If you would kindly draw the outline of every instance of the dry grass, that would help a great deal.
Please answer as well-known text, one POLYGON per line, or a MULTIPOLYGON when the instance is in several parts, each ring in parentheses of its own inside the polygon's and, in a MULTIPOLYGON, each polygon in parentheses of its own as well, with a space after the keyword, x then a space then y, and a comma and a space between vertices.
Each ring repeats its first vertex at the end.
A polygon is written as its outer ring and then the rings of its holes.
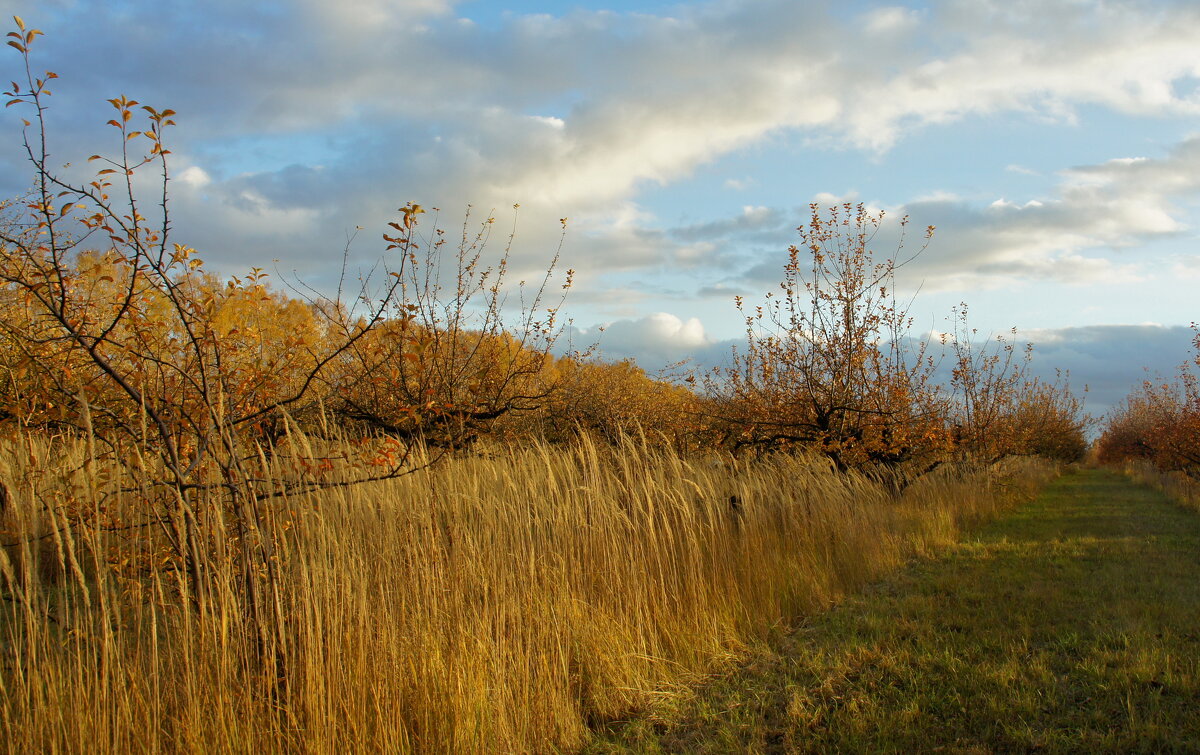
POLYGON ((1167 472, 1161 471, 1148 461, 1126 463, 1123 472, 1133 480, 1156 489, 1178 504, 1200 512, 1200 482, 1196 478, 1179 471, 1167 472))
POLYGON ((980 528, 935 559, 921 560, 820 614, 792 634, 761 645, 739 669, 632 720, 606 728, 588 748, 587 753, 927 753, 1190 753, 1200 751, 1200 651, 1200 587, 1195 558, 1200 549, 1200 518, 1113 471, 1091 469, 1060 477, 1035 501, 980 528))
POLYGON ((279 671, 287 690, 247 660, 247 625, 232 590, 218 593, 208 614, 198 614, 181 599, 182 576, 145 546, 146 531, 59 530, 73 506, 136 507, 138 496, 102 497, 123 483, 83 464, 83 446, 19 437, 0 442, 0 473, 10 486, 5 542, 46 535, 32 545, 9 546, 0 562, 0 740, 10 751, 35 752, 547 752, 573 750, 586 741, 590 725, 624 715, 734 662, 749 644, 832 602, 904 561, 955 541, 962 527, 1027 494, 1049 474, 1043 467, 1014 471, 1003 488, 995 475, 937 475, 911 487, 899 501, 866 479, 836 476, 806 459, 781 457, 746 466, 683 458, 657 444, 635 439, 614 450, 584 441, 568 446, 530 444, 456 458, 396 481, 325 492, 280 504, 273 517, 283 535, 285 649, 279 671))

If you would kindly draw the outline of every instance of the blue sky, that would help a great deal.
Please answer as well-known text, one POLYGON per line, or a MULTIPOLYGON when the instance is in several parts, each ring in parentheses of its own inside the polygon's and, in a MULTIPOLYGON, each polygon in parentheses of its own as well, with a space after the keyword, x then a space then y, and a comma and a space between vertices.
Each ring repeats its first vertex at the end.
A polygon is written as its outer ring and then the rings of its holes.
MULTIPOLYGON (((347 233, 362 225, 353 260, 364 267, 380 255, 383 226, 406 200, 443 208, 443 222, 455 226, 468 203, 507 222, 513 203, 521 203, 515 267, 530 275, 554 253, 562 217, 571 218, 561 266, 579 271, 567 306, 575 325, 612 357, 632 356, 648 367, 687 357, 716 361, 741 330, 731 299, 770 291, 810 203, 852 199, 939 229, 927 252, 906 270, 918 330, 943 329, 951 306, 965 299, 981 332, 1017 329, 1037 346, 1039 370, 1064 367, 1093 388, 1090 405, 1101 411, 1152 370, 1168 375, 1187 355, 1200 278, 1200 6, 1190 1, 1003 0, 903 3, 712 0, 708 2, 493 2, 489 0, 0 0, 0 10, 45 31, 36 62, 60 74, 50 118, 63 163, 113 149, 104 99, 121 93, 180 112, 171 138, 177 237, 224 271, 277 264, 319 284, 336 272, 347 233)), ((1 125, 10 135, 0 148, 2 193, 16 195, 30 182, 18 150, 18 113, 7 112, 1 125)))

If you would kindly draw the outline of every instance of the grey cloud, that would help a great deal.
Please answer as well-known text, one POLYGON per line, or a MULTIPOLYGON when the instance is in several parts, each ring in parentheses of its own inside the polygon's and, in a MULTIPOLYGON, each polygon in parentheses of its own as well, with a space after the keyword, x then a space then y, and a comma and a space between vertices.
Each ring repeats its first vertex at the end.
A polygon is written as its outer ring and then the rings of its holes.
POLYGON ((328 205, 328 197, 336 192, 338 187, 323 168, 292 164, 279 171, 242 177, 227 182, 224 188, 228 193, 236 197, 244 197, 248 191, 275 206, 289 208, 320 208, 328 205))
MULTIPOLYGON (((1149 325, 1110 325, 1066 328, 1017 333, 1012 339, 1017 344, 1031 342, 1035 346, 1029 375, 1055 381, 1060 373, 1068 376, 1069 383, 1076 394, 1084 398, 1086 411, 1099 418, 1147 380, 1172 380, 1182 363, 1195 357, 1192 343, 1195 333, 1190 328, 1149 325)), ((599 356, 613 360, 631 358, 651 373, 684 359, 701 371, 730 364, 730 350, 743 344, 741 339, 704 339, 699 343, 680 335, 678 318, 661 314, 645 318, 615 322, 599 338, 599 356)), ((595 342, 595 330, 577 331, 573 337, 576 344, 595 342)), ((940 380, 948 380, 948 360, 943 359, 940 380)), ((704 333, 697 321, 691 324, 693 333, 704 333)))
MULTIPOLYGON (((1147 380, 1172 380, 1180 366, 1192 354, 1191 343, 1194 333, 1190 328, 1179 326, 1141 325, 1098 325, 1029 331, 1018 331, 1015 335, 1005 334, 1008 341, 1019 347, 1027 343, 1034 346, 1028 375, 1050 381, 1065 379, 1077 396, 1085 400, 1085 410, 1094 417, 1101 417, 1147 380)), ((942 355, 937 379, 944 384, 949 381, 952 364, 948 352, 935 345, 932 353, 942 355)))
POLYGON ((1049 379, 1055 368, 1071 371, 1071 384, 1077 389, 1088 386, 1087 403, 1090 412, 1099 415, 1105 413, 1148 379, 1170 380, 1176 375, 1180 366, 1194 354, 1190 344, 1195 334, 1190 328, 1149 325, 1113 325, 1067 328, 1029 333, 1026 339, 1035 343, 1033 369, 1049 379))
POLYGON ((740 216, 671 229, 671 235, 683 241, 693 241, 725 239, 734 236, 742 240, 774 240, 781 233, 794 233, 794 226, 789 225, 789 215, 783 211, 775 208, 759 207, 746 207, 740 216))
POLYGON ((700 298, 711 299, 719 299, 730 301, 739 296, 743 297, 757 295, 743 288, 722 283, 714 285, 702 287, 696 291, 696 296, 700 298))

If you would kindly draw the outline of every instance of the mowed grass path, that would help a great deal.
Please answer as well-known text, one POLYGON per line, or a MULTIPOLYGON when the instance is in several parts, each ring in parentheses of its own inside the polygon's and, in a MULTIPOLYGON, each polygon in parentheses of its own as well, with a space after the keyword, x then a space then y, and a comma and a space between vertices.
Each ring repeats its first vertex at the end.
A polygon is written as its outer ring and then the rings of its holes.
POLYGON ((1200 513, 1184 510, 1113 472, 1088 469, 1059 479, 1037 500, 975 534, 944 557, 920 563, 812 620, 799 630, 754 653, 750 662, 736 673, 714 679, 691 694, 665 703, 649 716, 600 731, 589 753, 991 752, 1200 752, 1200 513))

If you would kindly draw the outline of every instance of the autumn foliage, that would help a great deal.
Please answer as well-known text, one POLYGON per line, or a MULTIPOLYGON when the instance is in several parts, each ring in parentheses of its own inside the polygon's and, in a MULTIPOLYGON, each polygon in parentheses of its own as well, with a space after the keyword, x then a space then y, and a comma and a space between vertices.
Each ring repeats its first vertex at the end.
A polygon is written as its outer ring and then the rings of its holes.
MULTIPOLYGON (((914 336, 906 302, 896 297, 896 271, 921 253, 919 249, 906 255, 902 241, 907 219, 900 220, 901 240, 889 255, 877 255, 872 247, 884 221, 884 215, 850 203, 825 209, 812 205, 809 225, 799 228, 801 243, 790 248, 779 290, 767 294, 765 303, 751 307, 739 298, 746 325, 746 347, 734 352, 732 367, 711 372, 706 383, 715 419, 733 449, 803 449, 821 454, 839 471, 857 470, 880 476, 899 488, 947 461, 992 464, 1010 455, 1046 455, 1065 460, 1077 459, 1085 450, 1083 409, 1064 379, 1048 382, 1027 377, 1028 349, 1020 353, 1004 338, 977 346, 966 320, 966 304, 955 311, 955 330, 938 344, 914 336), (938 381, 940 363, 950 358, 950 381, 938 381)), ((923 234, 926 244, 934 231, 930 226, 923 234)))
POLYGON ((952 361, 948 395, 948 423, 953 457, 960 462, 991 464, 1008 456, 1019 455, 1039 456, 1068 462, 1080 459, 1088 449, 1085 432, 1089 421, 1084 414, 1082 402, 1071 390, 1067 375, 1060 373, 1051 381, 1028 375, 1033 346, 1029 344, 1019 351, 1012 339, 1016 332, 981 340, 968 322, 968 305, 964 303, 954 309, 953 331, 940 337, 952 361))
MULTIPOLYGON (((369 449, 363 457, 388 461, 362 479, 405 473, 413 443, 455 449, 494 431, 563 438, 580 429, 611 439, 638 426, 665 433, 679 443, 721 444, 731 451, 805 450, 825 456, 837 471, 865 470, 903 481, 951 459, 993 462, 1007 455, 1040 452, 1070 456, 1080 440, 1079 409, 1063 383, 1029 382, 1010 344, 974 351, 963 319, 953 341, 953 376, 947 385, 935 380, 940 359, 928 341, 911 337, 907 302, 897 299, 896 271, 921 252, 905 253, 902 239, 890 255, 878 256, 872 248, 884 219, 861 205, 817 206, 788 257, 779 289, 756 308, 739 299, 748 338, 729 366, 690 382, 702 391, 649 378, 635 365, 551 356, 564 291, 572 278, 552 282, 558 251, 516 315, 505 311, 510 234, 497 255, 488 253, 497 219, 466 217, 459 232, 423 228, 424 207, 407 203, 385 233, 381 280, 363 280, 357 290, 324 296, 300 282, 285 296, 260 268, 230 279, 208 273, 196 251, 170 238, 169 154, 164 141, 176 115, 121 96, 110 100, 121 153, 89 158, 98 167, 92 180, 75 184, 55 173, 48 161, 44 117, 52 72, 13 86, 9 105, 31 109, 24 145, 36 177, 33 192, 8 206, 0 298, 6 323, 1 351, 0 413, 27 426, 98 432, 111 447, 125 441, 159 450, 171 483, 181 491, 222 477, 231 490, 253 475, 244 468, 256 444, 274 444, 291 421, 306 429, 389 435, 388 453, 369 449), (162 190, 147 200, 133 186, 150 171, 162 190)), ((21 26, 10 41, 26 59, 39 32, 21 26)))
POLYGON ((677 447, 684 449, 691 447, 703 422, 699 414, 700 399, 687 388, 652 377, 630 360, 608 363, 587 358, 567 357, 558 360, 548 373, 554 388, 537 412, 532 413, 522 425, 510 425, 513 429, 557 441, 568 440, 580 430, 612 443, 644 431, 668 440, 677 447))
POLYGON ((1170 382, 1146 381, 1140 389, 1129 396, 1107 416, 1104 431, 1097 445, 1098 458, 1103 462, 1116 464, 1131 461, 1145 461, 1166 472, 1178 472, 1200 482, 1200 333, 1199 329, 1193 341, 1195 353, 1192 358, 1181 367, 1175 380, 1170 382))
MULTIPOLYGON (((202 617, 223 591, 239 596, 255 634, 251 654, 267 667, 281 663, 289 645, 281 606, 280 502, 304 492, 405 476, 470 440, 482 424, 546 394, 536 380, 556 335, 555 308, 545 306, 555 263, 512 323, 502 317, 508 247, 490 264, 484 260, 494 218, 464 228, 454 256, 440 228, 423 234, 417 224, 424 208, 407 203, 383 235, 385 259, 344 299, 345 279, 329 297, 297 281, 298 299, 269 289, 262 269, 226 279, 208 273, 195 250, 174 240, 171 231, 169 132, 175 114, 121 96, 109 100, 118 154, 90 156, 94 177, 77 182, 51 163, 45 116, 55 74, 33 75, 29 52, 39 34, 19 20, 9 42, 25 59, 26 80, 11 87, 9 104, 28 113, 23 143, 35 183, 28 195, 10 204, 0 235, 0 308, 2 315, 0 413, 20 426, 89 438, 89 465, 131 477, 142 492, 143 508, 116 521, 102 505, 68 508, 65 523, 148 531, 148 557, 167 560, 187 577, 182 592, 202 617), (332 441, 355 429, 354 443, 292 443, 299 422, 332 441), (148 199, 139 187, 158 186, 148 199)), ((280 672, 280 694, 286 694, 287 674, 280 672)))
POLYGON ((777 448, 783 446, 811 448, 828 458, 837 470, 875 468, 898 476, 933 463, 945 439, 929 358, 922 343, 912 347, 903 339, 912 323, 895 294, 895 270, 906 261, 896 254, 877 260, 869 248, 883 220, 882 214, 871 214, 862 204, 830 207, 825 214, 814 204, 810 223, 800 229, 801 243, 791 247, 779 291, 768 293, 766 303, 750 310, 739 300, 746 323, 746 349, 735 352, 732 366, 709 377, 710 390, 719 395, 721 419, 728 423, 734 446, 777 448))

